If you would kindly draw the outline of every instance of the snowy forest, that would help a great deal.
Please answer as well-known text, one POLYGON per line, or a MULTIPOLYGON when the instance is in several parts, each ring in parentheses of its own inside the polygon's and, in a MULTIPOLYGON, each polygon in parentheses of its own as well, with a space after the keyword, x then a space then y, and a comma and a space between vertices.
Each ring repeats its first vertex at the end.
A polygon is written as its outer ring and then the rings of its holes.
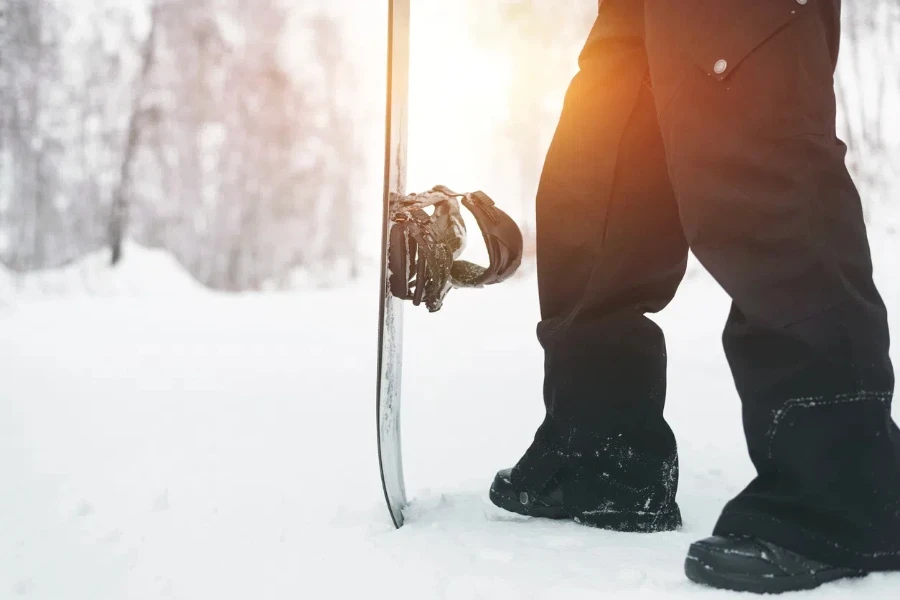
MULTIPOLYGON (((685 550, 712 531, 722 507, 756 475, 742 431, 743 411, 722 346, 722 327, 732 310, 730 297, 694 259, 673 302, 652 319, 666 332, 666 419, 676 434, 681 472, 677 496, 685 527, 649 536, 524 517, 494 507, 488 492, 496 471, 516 464, 542 421, 545 354, 534 333, 541 316, 534 261, 534 199, 541 168, 579 52, 597 13, 597 0, 411 0, 408 190, 419 192, 441 183, 462 193, 482 189, 522 225, 528 257, 514 278, 482 290, 454 290, 438 314, 410 305, 403 308, 401 417, 407 524, 394 530, 379 473, 376 398, 388 0, 0 0, 0 482, 0 600, 215 600, 354 598, 404 600, 648 599, 733 600, 736 595, 697 588, 684 579, 685 550)), ((894 366, 900 365, 900 23, 900 0, 844 0, 842 52, 835 82, 841 136, 849 146, 848 163, 863 194, 876 283, 889 311, 894 366)), ((896 572, 833 585, 814 596, 828 600, 898 600, 900 577, 896 572)), ((484 247, 472 226, 465 258, 484 264, 484 247)))
MULTIPOLYGON (((269 0, 0 0, 0 263, 17 273, 63 265, 105 247, 113 265, 119 261, 124 239, 169 251, 203 285, 222 290, 253 290, 298 269, 354 276, 368 250, 360 247, 362 220, 362 204, 377 204, 378 148, 384 81, 383 16, 377 5, 343 0, 317 4, 269 0)), ((507 83, 497 94, 501 105, 483 109, 493 115, 478 160, 489 160, 493 167, 486 180, 518 217, 527 235, 533 230, 532 202, 541 163, 580 44, 596 9, 594 2, 475 2, 453 3, 461 26, 452 35, 498 61, 507 83)), ((849 161, 870 206, 887 201, 898 170, 900 83, 900 61, 900 1, 859 0, 845 3, 843 57, 836 81, 843 136, 850 148, 849 161)), ((429 96, 416 91, 415 57, 433 43, 414 34, 412 100, 427 104, 429 96)), ((451 86, 467 84, 465 67, 438 76, 451 86)), ((413 142, 417 153, 429 154, 430 146, 413 142)))
POLYGON ((351 189, 360 173, 359 145, 354 128, 352 65, 347 61, 340 24, 324 13, 311 15, 292 28, 292 36, 307 35, 303 73, 293 72, 285 61, 284 37, 289 18, 287 3, 249 0, 3 0, 0 13, 0 261, 17 272, 63 265, 97 248, 108 247, 112 264, 118 263, 125 238, 170 251, 202 284, 225 290, 251 289, 294 266, 348 261, 355 254, 351 189))

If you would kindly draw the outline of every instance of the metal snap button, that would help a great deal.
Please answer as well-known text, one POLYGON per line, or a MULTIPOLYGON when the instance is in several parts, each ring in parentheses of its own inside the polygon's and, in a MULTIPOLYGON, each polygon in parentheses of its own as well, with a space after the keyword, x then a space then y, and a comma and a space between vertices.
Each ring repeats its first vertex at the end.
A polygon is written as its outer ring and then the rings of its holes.
POLYGON ((720 74, 724 73, 727 68, 727 61, 723 59, 719 59, 714 65, 714 71, 716 74, 720 74))
POLYGON ((519 500, 522 505, 528 505, 530 500, 527 492, 522 492, 519 497, 519 500))

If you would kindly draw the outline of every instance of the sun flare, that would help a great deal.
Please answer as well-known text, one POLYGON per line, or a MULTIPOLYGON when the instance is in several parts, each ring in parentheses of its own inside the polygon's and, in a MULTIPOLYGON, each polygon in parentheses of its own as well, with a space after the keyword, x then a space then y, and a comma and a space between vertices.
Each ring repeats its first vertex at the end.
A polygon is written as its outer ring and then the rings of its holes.
POLYGON ((467 178, 461 182, 462 174, 473 172, 472 148, 484 148, 497 133, 497 127, 505 118, 510 90, 509 64, 505 56, 480 49, 464 26, 454 22, 461 19, 459 12, 438 8, 414 13, 411 39, 409 109, 409 134, 411 186, 429 186, 450 176, 459 185, 471 185, 467 178))

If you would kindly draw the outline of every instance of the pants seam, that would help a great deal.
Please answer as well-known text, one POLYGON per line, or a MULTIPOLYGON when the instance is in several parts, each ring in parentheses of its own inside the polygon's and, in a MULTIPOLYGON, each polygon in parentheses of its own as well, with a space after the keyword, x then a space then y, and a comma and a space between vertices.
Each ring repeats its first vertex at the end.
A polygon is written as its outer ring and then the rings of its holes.
POLYGON ((794 398, 789 400, 782 406, 774 412, 772 424, 766 435, 768 446, 767 454, 769 459, 773 459, 774 447, 774 440, 787 414, 794 408, 802 408, 806 409, 829 405, 848 404, 873 400, 883 403, 892 396, 891 392, 875 392, 862 391, 846 394, 841 394, 828 398, 824 396, 815 396, 794 398))

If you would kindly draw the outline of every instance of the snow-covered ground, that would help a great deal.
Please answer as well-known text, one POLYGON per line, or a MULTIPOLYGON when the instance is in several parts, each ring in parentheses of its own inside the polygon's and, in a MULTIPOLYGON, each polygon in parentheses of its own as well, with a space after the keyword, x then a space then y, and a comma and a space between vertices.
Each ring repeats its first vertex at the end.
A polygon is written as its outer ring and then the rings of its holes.
MULTIPOLYGON (((689 542, 708 533, 723 502, 741 488, 753 473, 741 438, 739 406, 720 347, 719 334, 728 301, 704 273, 695 269, 672 306, 659 317, 669 335, 671 388, 668 412, 679 439, 684 470, 679 497, 686 523, 682 532, 655 535, 619 534, 562 523, 527 520, 502 513, 489 503, 486 492, 495 470, 515 462, 541 418, 541 356, 533 333, 537 315, 535 280, 528 276, 483 292, 454 291, 440 314, 408 310, 403 418, 408 486, 411 499, 407 527, 394 532, 384 505, 377 473, 374 412, 375 284, 371 278, 337 290, 225 297, 194 288, 166 257, 131 247, 120 275, 103 274, 98 262, 12 284, 9 273, 0 273, 0 290, 19 289, 0 299, 0 597, 56 600, 380 598, 418 599, 530 598, 727 597, 686 583, 680 569, 689 542), (87 278, 95 294, 72 294, 66 289, 87 278)), ((894 329, 900 332, 900 234, 888 235, 881 226, 872 234, 879 280, 892 313, 894 329)), ((811 593, 824 598, 899 598, 900 576, 878 575, 811 593)))

